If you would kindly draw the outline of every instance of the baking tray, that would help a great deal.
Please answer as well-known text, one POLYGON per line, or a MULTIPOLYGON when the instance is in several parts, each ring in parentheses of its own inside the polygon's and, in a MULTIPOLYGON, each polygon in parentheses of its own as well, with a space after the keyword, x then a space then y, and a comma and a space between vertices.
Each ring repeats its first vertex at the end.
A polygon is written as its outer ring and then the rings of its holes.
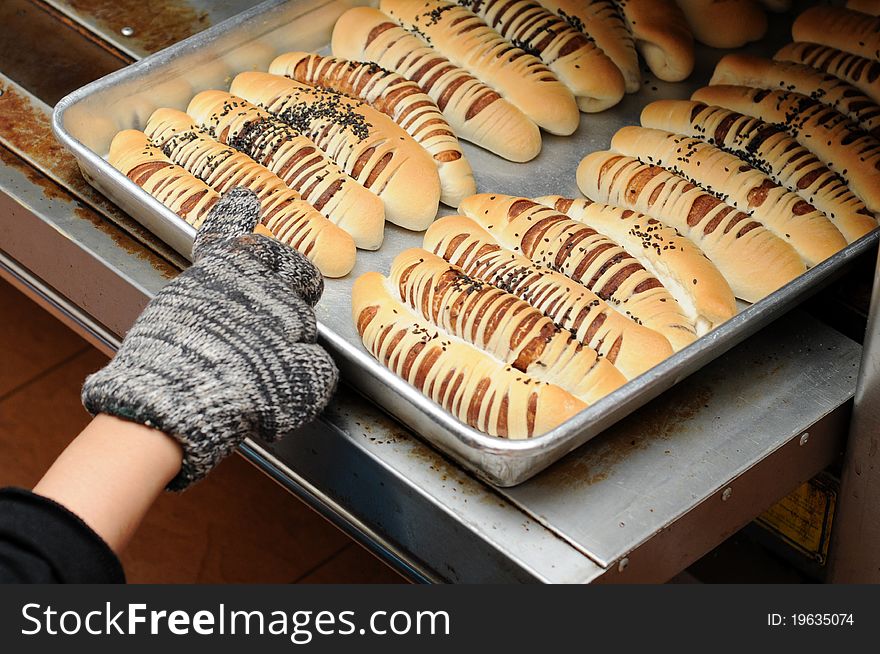
MULTIPOLYGON (((359 251, 356 269, 344 279, 326 281, 326 290, 317 308, 320 338, 336 359, 345 380, 413 430, 486 480, 500 486, 518 485, 757 331, 842 272, 855 257, 877 245, 877 232, 864 237, 770 296, 751 306, 740 302, 737 316, 545 435, 530 440, 514 441, 487 436, 465 425, 373 359, 363 347, 350 316, 350 292, 354 278, 372 269, 386 274, 395 255, 406 248, 421 245, 422 235, 388 225, 384 245, 378 252, 359 251)), ((189 256, 194 230, 103 160, 115 132, 127 128, 142 128, 154 108, 165 106, 184 109, 193 95, 207 88, 226 88, 235 74, 244 70, 264 70, 277 54, 294 49, 326 53, 335 18, 352 5, 372 3, 347 0, 270 0, 150 57, 96 81, 64 98, 54 110, 54 128, 60 141, 75 154, 85 179, 185 256, 189 256)), ((462 143, 475 171, 479 190, 533 197, 548 194, 580 196, 575 181, 576 164, 587 152, 607 148, 614 132, 625 124, 637 124, 641 107, 658 98, 687 98, 693 90, 705 84, 722 52, 698 47, 696 70, 689 81, 676 84, 661 83, 646 73, 642 90, 613 109, 597 115, 584 115, 576 135, 564 138, 544 135, 544 149, 537 159, 524 165, 508 162, 467 143, 462 143)), ((744 51, 768 56, 787 41, 791 17, 772 17, 770 37, 744 51)), ((454 212, 442 207, 441 215, 454 212)))

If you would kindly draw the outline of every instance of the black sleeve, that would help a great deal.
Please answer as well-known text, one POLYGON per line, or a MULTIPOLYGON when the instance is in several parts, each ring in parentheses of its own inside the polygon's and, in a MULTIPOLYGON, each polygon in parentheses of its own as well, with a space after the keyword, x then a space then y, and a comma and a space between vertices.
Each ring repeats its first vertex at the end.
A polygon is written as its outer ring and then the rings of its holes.
POLYGON ((104 541, 78 517, 56 502, 22 489, 0 488, 0 583, 125 583, 125 576, 118 558, 104 541))

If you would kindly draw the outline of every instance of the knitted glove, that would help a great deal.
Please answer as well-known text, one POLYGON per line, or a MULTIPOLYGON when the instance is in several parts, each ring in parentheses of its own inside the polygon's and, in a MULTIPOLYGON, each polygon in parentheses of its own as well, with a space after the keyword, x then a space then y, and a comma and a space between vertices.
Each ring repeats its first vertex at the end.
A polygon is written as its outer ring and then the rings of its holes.
POLYGON ((86 380, 82 394, 83 404, 91 414, 106 413, 158 429, 180 441, 184 453, 181 471, 168 487, 178 491, 199 480, 247 436, 273 441, 313 419, 327 405, 339 377, 332 359, 316 342, 316 320, 312 309, 323 291, 323 277, 308 260, 284 244, 252 232, 259 219, 260 205, 252 192, 236 188, 225 195, 211 211, 193 243, 193 265, 172 281, 151 301, 126 336, 114 360, 86 380))

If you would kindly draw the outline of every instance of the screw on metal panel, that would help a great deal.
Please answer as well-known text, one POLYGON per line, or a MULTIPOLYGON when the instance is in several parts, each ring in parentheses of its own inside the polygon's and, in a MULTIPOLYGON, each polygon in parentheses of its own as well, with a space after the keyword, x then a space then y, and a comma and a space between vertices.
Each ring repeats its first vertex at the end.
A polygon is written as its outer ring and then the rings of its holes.
POLYGON ((732 488, 730 487, 726 487, 722 493, 721 497, 722 501, 726 501, 731 497, 732 493, 732 488))
POLYGON ((130 37, 134 35, 135 33, 135 29, 129 26, 124 26, 126 27, 122 27, 120 31, 122 35, 126 37, 130 37))
POLYGON ((804 432, 800 437, 799 441, 799 445, 802 446, 808 443, 809 437, 809 432, 804 432))
POLYGON ((619 561, 618 566, 618 572, 622 572, 625 570, 629 563, 628 557, 624 557, 619 561))

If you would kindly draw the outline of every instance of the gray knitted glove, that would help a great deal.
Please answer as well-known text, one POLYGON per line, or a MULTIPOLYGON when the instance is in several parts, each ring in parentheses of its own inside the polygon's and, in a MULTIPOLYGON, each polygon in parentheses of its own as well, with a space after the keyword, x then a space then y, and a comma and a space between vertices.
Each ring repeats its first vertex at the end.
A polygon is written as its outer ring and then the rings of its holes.
POLYGON ((313 419, 327 404, 339 377, 332 359, 316 342, 316 320, 312 309, 323 291, 323 277, 309 261, 286 245, 252 232, 259 219, 260 204, 250 191, 234 188, 215 205, 195 239, 192 266, 176 278, 151 301, 126 336, 114 360, 86 380, 82 394, 83 403, 91 414, 105 413, 159 429, 179 440, 184 452, 182 469, 168 489, 180 490, 201 478, 247 436, 273 441, 313 419))

